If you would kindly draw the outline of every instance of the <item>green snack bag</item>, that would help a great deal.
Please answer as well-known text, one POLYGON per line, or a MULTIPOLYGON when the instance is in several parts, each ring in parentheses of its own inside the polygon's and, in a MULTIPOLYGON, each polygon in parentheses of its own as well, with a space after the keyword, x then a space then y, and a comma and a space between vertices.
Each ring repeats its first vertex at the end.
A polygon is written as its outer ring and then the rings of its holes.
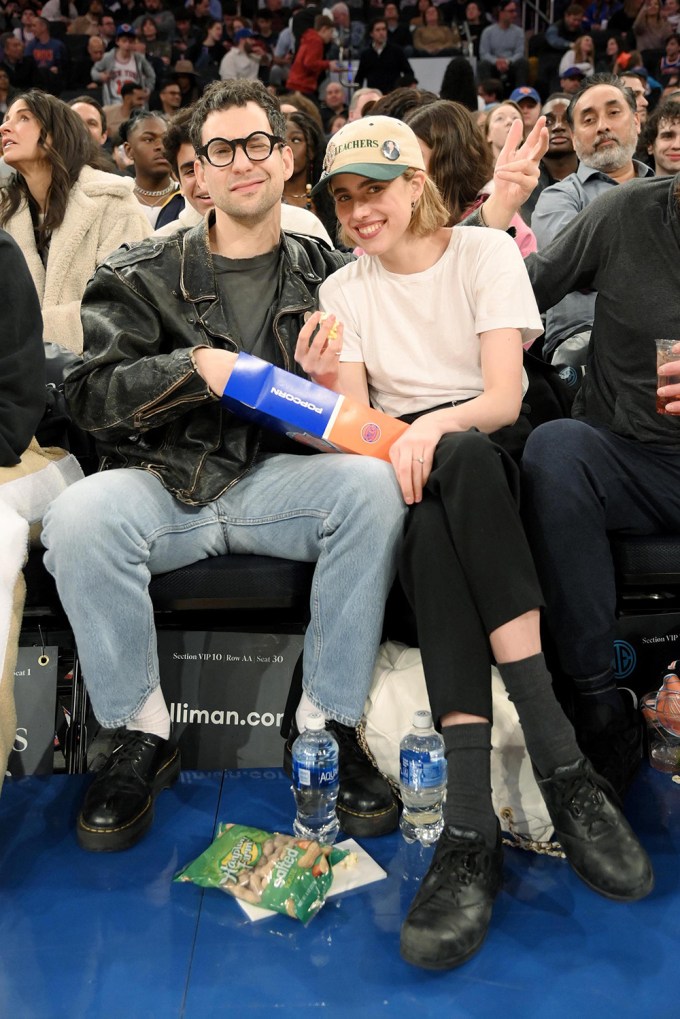
POLYGON ((216 887, 251 904, 288 915, 307 923, 323 905, 333 879, 332 866, 346 856, 346 852, 317 842, 234 824, 219 824, 216 839, 198 858, 178 872, 174 880, 180 882, 190 881, 204 887, 216 887))

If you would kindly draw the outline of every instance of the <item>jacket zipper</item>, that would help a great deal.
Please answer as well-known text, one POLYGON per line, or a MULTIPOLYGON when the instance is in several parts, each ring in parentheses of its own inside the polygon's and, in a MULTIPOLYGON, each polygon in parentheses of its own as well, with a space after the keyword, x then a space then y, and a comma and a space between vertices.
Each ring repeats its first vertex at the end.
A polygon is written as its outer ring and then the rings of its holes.
MULTIPOLYGON (((145 413, 153 408, 184 384, 192 375, 196 374, 196 369, 192 368, 187 374, 178 380, 163 393, 146 404, 141 407, 134 415, 133 420, 136 424, 141 422, 154 415, 145 413)), ((190 398, 187 402, 193 402, 209 398, 205 395, 190 398)), ((175 401, 167 406, 171 407, 183 401, 175 401)))

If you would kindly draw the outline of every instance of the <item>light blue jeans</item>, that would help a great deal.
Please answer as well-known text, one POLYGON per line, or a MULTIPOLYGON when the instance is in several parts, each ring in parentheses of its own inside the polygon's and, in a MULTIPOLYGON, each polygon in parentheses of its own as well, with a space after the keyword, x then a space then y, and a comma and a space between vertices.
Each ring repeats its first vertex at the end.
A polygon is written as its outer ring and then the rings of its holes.
POLYGON ((343 724, 354 725, 361 718, 380 638, 385 600, 395 573, 406 511, 391 465, 368 457, 333 454, 305 456, 283 454, 267 457, 214 503, 200 507, 185 506, 169 493, 155 477, 142 469, 117 469, 90 476, 65 490, 49 507, 44 524, 45 564, 53 576, 74 632, 87 688, 97 720, 108 729, 123 725, 136 715, 160 680, 154 619, 148 588, 151 575, 176 569, 212 555, 251 553, 316 563, 311 600, 311 620, 304 643, 304 688, 313 704, 343 724))

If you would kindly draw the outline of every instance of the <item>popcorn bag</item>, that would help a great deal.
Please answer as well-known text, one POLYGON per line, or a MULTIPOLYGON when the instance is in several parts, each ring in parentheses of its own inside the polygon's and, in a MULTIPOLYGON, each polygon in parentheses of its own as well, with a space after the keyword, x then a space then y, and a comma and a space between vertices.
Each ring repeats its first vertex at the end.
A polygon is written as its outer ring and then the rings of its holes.
POLYGON ((324 452, 350 452, 389 460, 389 447, 409 426, 392 417, 245 353, 240 353, 221 399, 222 405, 237 415, 284 434, 299 442, 313 446, 324 452))

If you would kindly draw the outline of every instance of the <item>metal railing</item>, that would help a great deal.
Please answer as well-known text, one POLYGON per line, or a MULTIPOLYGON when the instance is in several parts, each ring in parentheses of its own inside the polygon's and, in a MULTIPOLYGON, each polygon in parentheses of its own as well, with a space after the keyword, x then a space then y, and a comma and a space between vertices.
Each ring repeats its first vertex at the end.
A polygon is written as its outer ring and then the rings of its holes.
POLYGON ((555 0, 524 0, 522 7, 522 26, 525 31, 532 31, 535 35, 544 32, 549 25, 554 21, 555 13, 555 0))

